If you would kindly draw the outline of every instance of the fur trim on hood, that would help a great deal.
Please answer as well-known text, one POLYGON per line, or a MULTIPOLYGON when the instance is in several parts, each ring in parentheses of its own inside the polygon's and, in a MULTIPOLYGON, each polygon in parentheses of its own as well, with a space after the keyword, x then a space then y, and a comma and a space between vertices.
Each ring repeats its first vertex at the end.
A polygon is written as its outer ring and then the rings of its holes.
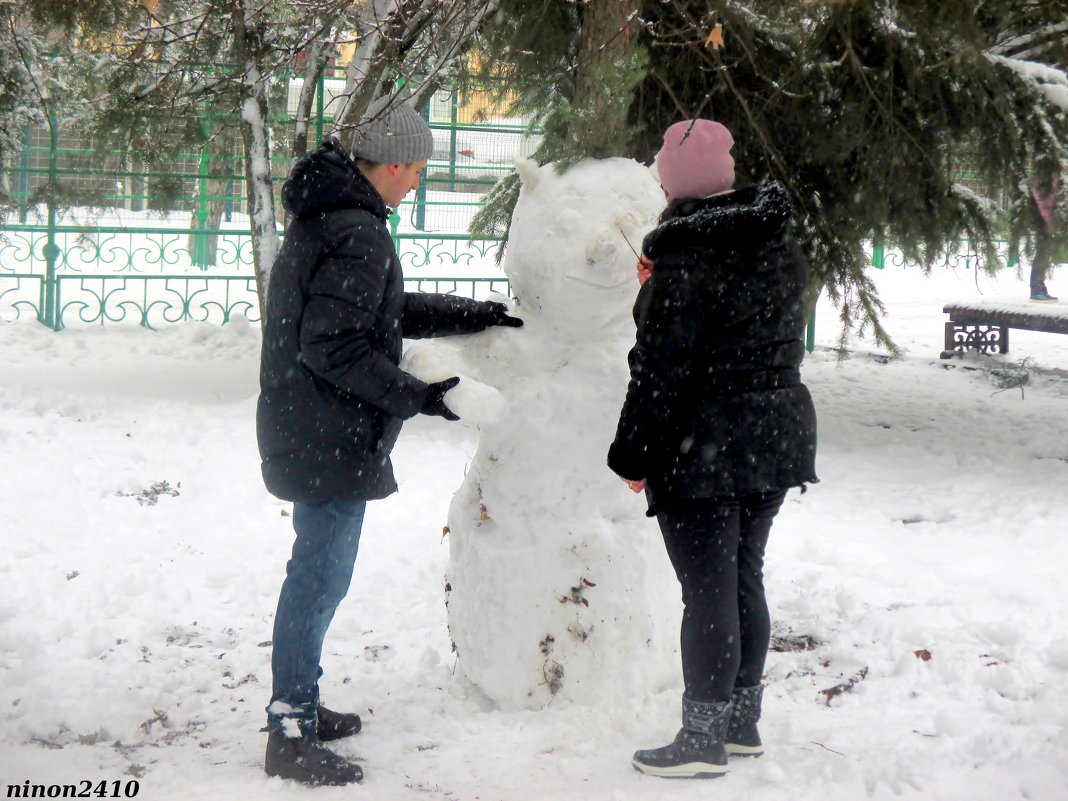
POLYGON ((659 253, 698 245, 706 246, 710 239, 714 241, 722 238, 725 247, 748 242, 762 242, 779 235, 790 223, 793 211, 793 204, 787 191, 779 182, 769 180, 727 194, 673 204, 665 211, 661 224, 648 234, 643 241, 643 253, 655 262, 659 253))

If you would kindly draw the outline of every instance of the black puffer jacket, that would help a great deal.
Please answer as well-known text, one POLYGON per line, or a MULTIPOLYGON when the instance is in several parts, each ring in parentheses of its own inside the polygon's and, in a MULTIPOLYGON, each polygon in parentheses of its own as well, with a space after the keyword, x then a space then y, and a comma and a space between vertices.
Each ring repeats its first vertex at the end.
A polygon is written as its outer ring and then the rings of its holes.
POLYGON ((283 499, 305 501, 378 499, 397 490, 389 456, 404 420, 419 412, 427 395, 427 385, 399 368, 403 337, 416 338, 484 330, 491 314, 488 304, 453 296, 405 292, 401 267, 387 227, 388 210, 379 194, 340 148, 328 143, 299 162, 282 190, 283 204, 294 216, 273 269, 268 295, 262 347, 257 432, 264 482, 271 493, 283 499))
POLYGON ((608 461, 614 472, 628 479, 646 478, 651 509, 668 505, 672 500, 723 497, 791 487, 815 481, 816 416, 810 394, 798 375, 803 353, 804 314, 802 296, 808 264, 790 230, 792 203, 779 183, 767 182, 734 193, 668 207, 659 226, 644 239, 643 251, 654 263, 652 277, 640 289, 634 310, 638 338, 630 354, 631 380, 608 461))

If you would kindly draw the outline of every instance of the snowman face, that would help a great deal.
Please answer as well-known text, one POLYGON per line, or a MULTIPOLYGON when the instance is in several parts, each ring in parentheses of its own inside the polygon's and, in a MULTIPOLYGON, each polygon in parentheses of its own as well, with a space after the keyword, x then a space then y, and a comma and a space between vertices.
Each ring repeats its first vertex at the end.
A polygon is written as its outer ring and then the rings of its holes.
POLYGON ((551 165, 538 169, 536 176, 525 175, 523 188, 513 216, 505 269, 522 304, 584 327, 598 327, 614 319, 626 319, 638 287, 635 275, 636 258, 627 240, 637 249, 664 204, 664 196, 647 168, 627 158, 583 161, 559 176, 551 165))

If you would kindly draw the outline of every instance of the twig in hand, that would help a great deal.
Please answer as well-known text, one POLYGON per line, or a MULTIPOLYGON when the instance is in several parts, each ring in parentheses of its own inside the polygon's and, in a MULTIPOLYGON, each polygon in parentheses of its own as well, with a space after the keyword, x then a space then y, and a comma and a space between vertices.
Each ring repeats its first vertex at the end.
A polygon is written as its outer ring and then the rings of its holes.
POLYGON ((634 254, 636 258, 641 258, 638 252, 633 246, 623 231, 621 227, 617 226, 617 228, 623 237, 628 246, 634 254))

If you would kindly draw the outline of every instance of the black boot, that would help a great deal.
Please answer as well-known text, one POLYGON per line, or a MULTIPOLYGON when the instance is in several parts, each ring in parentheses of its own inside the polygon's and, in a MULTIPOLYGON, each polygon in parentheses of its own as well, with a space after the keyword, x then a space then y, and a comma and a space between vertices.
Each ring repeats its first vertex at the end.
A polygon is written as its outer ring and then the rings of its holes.
POLYGON ((761 756, 764 752, 756 724, 760 720, 763 685, 758 685, 753 687, 743 688, 735 688, 732 695, 732 713, 728 725, 725 746, 728 755, 737 756, 761 756))
POLYGON ((634 767, 643 773, 663 777, 690 778, 714 778, 724 775, 728 770, 724 740, 731 711, 731 702, 700 702, 683 699, 683 726, 672 743, 662 748, 636 751, 632 760, 634 767))
POLYGON ((317 709, 317 736, 320 741, 332 741, 353 735, 361 731, 362 725, 359 715, 352 713, 339 713, 319 705, 317 709))
POLYGON ((270 776, 294 780, 310 786, 326 785, 339 786, 361 781, 363 777, 362 769, 326 748, 317 738, 308 736, 292 738, 286 737, 282 731, 270 731, 263 770, 270 776))

